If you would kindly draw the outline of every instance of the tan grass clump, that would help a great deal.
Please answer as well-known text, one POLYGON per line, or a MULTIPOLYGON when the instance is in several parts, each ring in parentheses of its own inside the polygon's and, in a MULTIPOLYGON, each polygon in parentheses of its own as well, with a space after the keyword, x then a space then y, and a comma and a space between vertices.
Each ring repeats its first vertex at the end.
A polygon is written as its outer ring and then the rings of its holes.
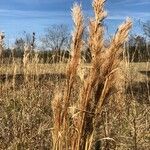
POLYGON ((83 16, 81 11, 81 7, 75 4, 73 8, 73 18, 75 26, 72 43, 72 57, 70 63, 69 61, 67 76, 68 74, 67 85, 64 92, 57 102, 57 107, 59 110, 59 115, 54 113, 54 120, 60 122, 56 125, 54 122, 54 130, 55 136, 54 145, 60 144, 54 149, 63 149, 63 147, 66 149, 87 150, 91 149, 92 145, 95 128, 102 111, 105 104, 109 102, 109 98, 117 87, 115 87, 116 80, 118 79, 117 75, 117 71, 121 60, 120 56, 121 56, 123 49, 123 45, 127 38, 130 29, 132 25, 132 20, 128 19, 119 27, 108 48, 104 47, 104 32, 103 21, 107 14, 104 9, 105 0, 93 0, 93 7, 95 18, 90 19, 89 30, 89 37, 88 44, 91 51, 92 57, 91 69, 86 79, 83 84, 82 89, 80 89, 80 93, 75 105, 71 100, 72 98, 71 96, 78 66, 79 64, 80 56, 82 45, 83 21, 83 16), (73 113, 69 114, 69 109, 70 107, 73 113), (64 146, 64 140, 67 141, 64 146), (57 141, 55 140, 58 136, 57 141), (72 139, 70 142, 70 138, 72 139))

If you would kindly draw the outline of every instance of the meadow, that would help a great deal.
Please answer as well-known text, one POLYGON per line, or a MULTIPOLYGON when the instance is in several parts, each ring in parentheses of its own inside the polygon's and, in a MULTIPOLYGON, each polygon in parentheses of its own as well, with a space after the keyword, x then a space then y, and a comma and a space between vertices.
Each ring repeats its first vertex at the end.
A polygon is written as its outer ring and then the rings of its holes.
MULTIPOLYGON (((129 17, 119 26, 117 32, 112 38, 109 46, 105 47, 104 40, 104 29, 103 24, 99 24, 108 16, 104 8, 105 0, 93 0, 93 6, 94 16, 89 23, 89 30, 88 45, 92 55, 92 59, 90 63, 85 63, 81 58, 81 53, 83 46, 84 17, 82 11, 82 7, 75 3, 72 9, 72 14, 74 25, 74 29, 71 44, 71 57, 65 62, 60 62, 48 64, 40 62, 38 55, 34 55, 34 57, 30 57, 31 53, 30 47, 26 47, 24 51, 23 60, 15 59, 10 63, 2 63, 8 61, 1 61, 0 66, 0 149, 5 150, 77 150, 149 150, 150 146, 150 66, 149 62, 129 62, 127 58, 121 56, 125 49, 124 44, 127 41, 129 32, 132 27, 132 22, 129 17)), ((1 56, 1 60, 5 59, 1 56)))

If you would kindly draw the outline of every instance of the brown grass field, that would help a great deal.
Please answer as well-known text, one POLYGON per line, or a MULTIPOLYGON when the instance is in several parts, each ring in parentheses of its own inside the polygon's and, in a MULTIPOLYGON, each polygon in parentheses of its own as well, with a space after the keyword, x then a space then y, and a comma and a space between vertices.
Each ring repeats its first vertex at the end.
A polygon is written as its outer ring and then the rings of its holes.
MULTIPOLYGON (((52 143, 53 119, 52 117, 53 111, 51 107, 51 102, 56 93, 60 94, 61 90, 65 89, 67 77, 66 74, 66 64, 59 63, 61 64, 37 64, 38 71, 36 73, 35 64, 29 64, 29 73, 27 70, 25 75, 19 64, 10 66, 2 65, 0 71, 1 72, 0 77, 0 117, 1 121, 0 126, 0 149, 44 149, 52 149, 52 143)), ((124 85, 125 93, 123 92, 124 103, 120 106, 115 102, 114 104, 112 97, 108 99, 112 102, 110 102, 104 106, 102 116, 99 123, 95 131, 95 135, 92 148, 94 149, 94 143, 100 139, 103 147, 105 147, 107 143, 110 148, 115 149, 134 149, 135 143, 134 139, 138 140, 136 143, 139 148, 149 150, 149 123, 150 119, 149 112, 150 107, 149 98, 150 87, 149 76, 149 63, 127 63, 129 64, 122 63, 121 67, 125 78, 122 78, 128 82, 124 85), (116 143, 116 148, 114 148, 115 146, 114 139, 116 143), (108 132, 106 136, 104 132, 108 132)), ((72 101, 76 101, 77 96, 83 83, 80 77, 80 73, 76 73, 78 74, 77 80, 73 88, 72 96, 71 97, 72 101)), ((80 69, 87 68, 91 68, 91 64, 83 64, 80 69)), ((74 113, 74 108, 70 110, 74 113)), ((120 98, 118 97, 114 99, 120 98)))
MULTIPOLYGON (((37 71, 35 68, 36 64, 29 64, 29 71, 24 72, 20 64, 10 65, 1 65, 0 72, 1 72, 0 77, 1 82, 0 85, 0 117, 1 121, 0 126, 0 149, 52 149, 52 139, 53 123, 51 102, 56 93, 60 94, 61 90, 65 89, 67 77, 66 72, 67 68, 67 64, 37 64, 37 71)), ((134 149, 135 143, 133 139, 136 137, 138 141, 136 143, 139 148, 149 150, 149 124, 150 118, 149 113, 150 105, 149 98, 150 86, 149 81, 150 77, 149 72, 150 70, 149 63, 122 63, 120 68, 124 74, 124 80, 128 81, 124 87, 126 90, 121 97, 123 96, 124 100, 120 106, 113 101, 114 98, 110 97, 111 101, 103 106, 103 113, 99 120, 99 124, 96 128, 94 140, 102 139, 102 146, 105 147, 107 142, 110 148, 114 149, 134 149), (114 148, 114 143, 113 139, 117 143, 116 148, 114 148), (108 130, 107 137, 104 130, 108 130)), ((75 102, 83 83, 80 77, 80 70, 84 73, 85 68, 91 68, 91 64, 82 64, 81 67, 78 71, 77 80, 73 88, 71 99, 75 102)))
POLYGON ((81 51, 83 47, 83 43, 82 39, 84 28, 84 19, 81 6, 76 4, 72 7, 72 14, 74 25, 74 29, 72 37, 71 50, 71 57, 67 63, 42 64, 38 62, 37 58, 30 58, 30 49, 25 48, 22 63, 17 60, 13 60, 12 64, 0 63, 0 150, 150 150, 150 67, 149 62, 145 63, 131 63, 127 62, 120 57, 124 50, 124 44, 126 41, 130 30, 132 26, 132 21, 128 18, 119 26, 117 32, 112 38, 109 46, 105 47, 104 40, 104 28, 101 23, 105 18, 107 14, 104 9, 105 0, 93 0, 93 5, 94 17, 89 22, 89 30, 88 45, 92 55, 92 59, 90 64, 83 64, 81 58, 81 51))
MULTIPOLYGON (((127 78, 136 82, 143 82, 148 80, 149 82, 150 74, 150 64, 149 62, 131 63, 122 62, 120 68, 124 74, 129 77, 127 78)), ((30 75, 36 76, 37 74, 41 75, 48 74, 62 74, 66 75, 67 66, 68 65, 64 63, 48 64, 36 64, 31 63, 27 69, 26 73, 30 75)), ((20 74, 20 75, 24 75, 24 70, 21 63, 18 63, 14 64, 7 64, 9 65, 4 64, 0 66, 0 74, 1 78, 7 76, 13 77, 14 71, 15 69, 16 71, 16 76, 20 74)), ((84 73, 84 70, 87 70, 92 66, 89 64, 82 63, 81 65, 80 63, 80 67, 78 71, 78 75, 81 76, 80 74, 84 73)))

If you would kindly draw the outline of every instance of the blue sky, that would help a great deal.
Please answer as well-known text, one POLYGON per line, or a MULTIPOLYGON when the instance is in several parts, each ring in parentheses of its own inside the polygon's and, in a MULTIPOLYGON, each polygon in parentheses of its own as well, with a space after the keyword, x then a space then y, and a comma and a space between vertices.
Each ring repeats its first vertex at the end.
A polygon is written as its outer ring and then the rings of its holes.
MULTIPOLYGON (((86 16, 91 15, 92 15, 92 11, 91 4, 92 0, 0 0, 0 30, 5 32, 6 33, 7 41, 8 44, 8 40, 11 44, 12 42, 17 37, 22 36, 24 30, 25 31, 30 32, 34 31, 35 32, 39 35, 41 35, 46 27, 47 27, 54 24, 66 24, 71 28, 72 23, 71 16, 71 8, 74 2, 80 2, 82 3, 84 12, 86 16)), ((108 34, 112 34, 116 29, 119 24, 128 16, 130 16, 134 21, 134 28, 133 32, 140 33, 141 33, 141 29, 138 26, 138 22, 139 18, 142 21, 150 20, 150 0, 107 0, 106 7, 107 12, 108 10, 108 17, 106 21, 106 23, 108 27, 108 34)))

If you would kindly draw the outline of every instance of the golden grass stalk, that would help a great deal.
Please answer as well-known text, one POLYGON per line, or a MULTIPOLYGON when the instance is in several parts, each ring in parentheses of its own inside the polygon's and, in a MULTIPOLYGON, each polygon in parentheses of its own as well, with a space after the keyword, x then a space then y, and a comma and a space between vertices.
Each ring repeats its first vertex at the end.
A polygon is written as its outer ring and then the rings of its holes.
POLYGON ((29 68, 30 62, 31 50, 31 46, 27 44, 25 44, 24 49, 23 62, 23 69, 25 78, 25 82, 28 82, 29 80, 29 74, 30 66, 29 68))
POLYGON ((74 31, 72 37, 71 51, 72 55, 70 62, 68 64, 67 74, 68 78, 67 83, 66 97, 65 106, 66 104, 65 108, 66 110, 64 110, 64 115, 66 112, 69 105, 69 100, 71 92, 72 87, 77 73, 78 65, 79 65, 81 56, 82 42, 83 28, 84 30, 83 23, 83 18, 82 9, 80 5, 74 4, 72 11, 72 15, 74 23, 74 31))
POLYGON ((24 51, 23 60, 23 64, 24 68, 27 67, 28 62, 29 64, 29 60, 30 50, 31 52, 30 46, 26 44, 24 47, 24 51))
POLYGON ((61 93, 58 95, 59 94, 55 95, 53 102, 52 100, 53 119, 53 127, 52 134, 53 144, 53 148, 54 150, 61 149, 62 144, 63 140, 60 138, 64 138, 62 137, 63 131, 62 127, 63 127, 61 123, 63 122, 61 122, 62 108, 62 97, 61 93))
POLYGON ((81 6, 80 6, 76 4, 74 4, 72 11, 72 15, 74 23, 74 31, 72 35, 71 53, 71 60, 68 65, 68 69, 67 73, 69 78, 72 80, 76 75, 77 69, 80 61, 81 55, 82 43, 83 45, 82 41, 83 29, 84 28, 83 25, 83 17, 82 10, 81 6))
POLYGON ((121 61, 120 57, 123 51, 123 45, 127 38, 127 36, 132 25, 132 21, 128 18, 127 19, 122 25, 121 24, 117 31, 114 37, 113 38, 109 48, 107 49, 106 50, 103 55, 103 62, 101 66, 101 72, 103 76, 104 78, 105 76, 105 84, 102 94, 101 94, 99 102, 97 106, 97 112, 99 111, 102 106, 104 100, 109 90, 111 89, 113 83, 114 85, 117 79, 118 81, 119 77, 117 77, 117 73, 118 69, 119 66, 121 61))
POLYGON ((92 55, 92 68, 91 72, 89 76, 85 82, 81 95, 80 103, 79 106, 80 110, 84 110, 85 112, 80 114, 78 121, 77 127, 80 132, 80 137, 78 141, 78 149, 90 149, 91 144, 93 135, 94 127, 96 121, 97 115, 101 113, 102 109, 102 107, 108 98, 112 91, 114 87, 113 84, 115 83, 115 79, 117 79, 116 75, 115 77, 115 72, 121 60, 118 59, 121 53, 122 53, 122 49, 121 49, 127 37, 130 27, 131 29, 132 23, 130 19, 128 19, 119 27, 117 32, 112 41, 109 48, 106 49, 104 46, 104 35, 103 20, 106 16, 107 13, 104 10, 104 4, 105 0, 94 0, 93 3, 93 7, 95 14, 95 19, 90 21, 89 32, 89 47, 91 51, 92 55), (91 113, 84 113, 86 112, 90 112, 91 113))
MULTIPOLYGON (((104 10, 104 4, 105 0, 94 0, 93 2, 93 6, 95 17, 95 19, 91 19, 90 21, 89 30, 89 47, 91 51, 92 55, 92 70, 84 85, 82 92, 81 98, 80 102, 79 107, 81 110, 86 110, 86 112, 92 112, 93 107, 89 105, 93 105, 92 98, 92 97, 95 87, 99 83, 97 83, 99 79, 101 60, 101 55, 104 48, 103 44, 104 40, 103 33, 104 35, 104 29, 102 25, 102 21, 103 21, 107 14, 104 10)), ((91 138, 93 134, 92 132, 93 128, 92 121, 93 115, 86 113, 81 113, 81 116, 80 114, 78 125, 77 125, 80 131, 80 137, 78 143, 78 148, 81 149, 89 148, 91 144, 92 138, 91 138), (87 132, 86 128, 88 128, 89 128, 87 132), (90 124, 89 127, 87 127, 88 125, 89 124, 90 124)))
MULTIPOLYGON (((68 63, 67 76, 68 76, 67 80, 67 84, 62 97, 57 100, 57 106, 58 109, 55 113, 54 105, 52 106, 54 111, 53 111, 55 118, 53 136, 53 141, 54 145, 60 145, 59 146, 59 148, 56 148, 56 146, 55 147, 54 149, 62 149, 63 145, 65 145, 66 149, 69 146, 73 147, 76 146, 75 142, 71 141, 70 140, 69 135, 67 138, 67 133, 70 129, 69 118, 68 109, 70 104, 72 87, 75 80, 78 67, 80 60, 81 55, 80 53, 82 48, 82 44, 83 26, 83 18, 82 9, 80 5, 74 4, 72 11, 72 15, 74 23, 74 31, 72 37, 72 41, 71 50, 72 54, 70 62, 68 63), (58 137, 60 138, 55 138, 58 137), (62 144, 63 143, 64 143, 66 144, 62 144), (61 106, 62 104, 62 108, 61 106), (61 137, 60 135, 61 133, 61 137)), ((55 97, 53 101, 56 101, 56 99, 55 97)))

